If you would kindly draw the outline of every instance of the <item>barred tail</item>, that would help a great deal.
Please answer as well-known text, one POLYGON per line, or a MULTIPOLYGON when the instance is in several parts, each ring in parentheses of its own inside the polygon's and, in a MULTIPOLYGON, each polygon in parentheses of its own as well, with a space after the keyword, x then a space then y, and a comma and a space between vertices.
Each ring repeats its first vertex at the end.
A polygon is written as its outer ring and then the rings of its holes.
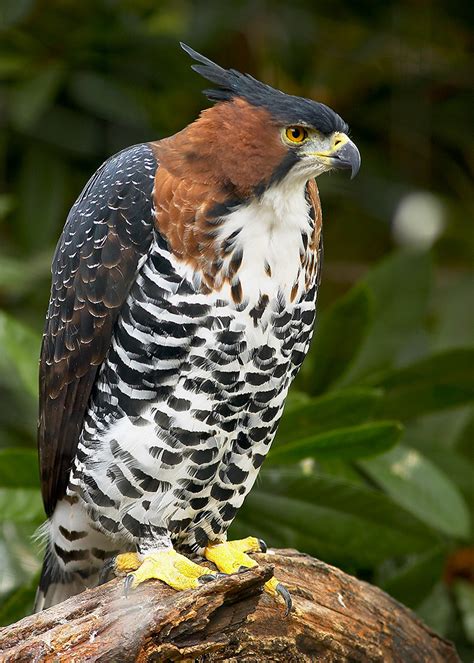
POLYGON ((38 588, 36 595, 34 607, 34 613, 38 612, 55 605, 79 593, 85 589, 84 584, 78 577, 72 574, 65 573, 60 567, 55 555, 47 551, 44 560, 38 588))
POLYGON ((57 604, 89 588, 97 585, 100 571, 104 563, 105 559, 117 553, 117 543, 112 539, 93 527, 85 509, 80 503, 63 499, 58 502, 52 515, 38 530, 36 538, 45 551, 44 561, 35 603, 35 611, 37 612, 57 604))

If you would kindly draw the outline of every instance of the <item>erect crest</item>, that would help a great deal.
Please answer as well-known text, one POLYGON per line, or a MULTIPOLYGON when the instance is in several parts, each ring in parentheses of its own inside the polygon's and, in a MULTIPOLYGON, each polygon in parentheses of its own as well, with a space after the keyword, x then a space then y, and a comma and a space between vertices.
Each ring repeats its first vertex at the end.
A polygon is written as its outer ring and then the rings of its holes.
POLYGON ((204 90, 204 94, 212 101, 227 101, 236 96, 244 98, 257 105, 261 105, 255 102, 270 92, 284 94, 259 81, 248 74, 243 74, 236 70, 232 69, 226 70, 182 42, 180 44, 184 51, 201 64, 193 64, 191 68, 206 79, 218 85, 220 89, 208 89, 204 90))
POLYGON ((306 98, 289 95, 266 84, 247 74, 243 74, 233 69, 226 70, 180 41, 181 48, 199 63, 192 65, 192 69, 208 80, 217 85, 219 89, 205 89, 204 94, 212 101, 229 101, 236 97, 241 97, 256 107, 265 107, 278 120, 284 123, 304 123, 314 127, 326 135, 335 131, 348 132, 348 126, 339 115, 326 105, 306 98))

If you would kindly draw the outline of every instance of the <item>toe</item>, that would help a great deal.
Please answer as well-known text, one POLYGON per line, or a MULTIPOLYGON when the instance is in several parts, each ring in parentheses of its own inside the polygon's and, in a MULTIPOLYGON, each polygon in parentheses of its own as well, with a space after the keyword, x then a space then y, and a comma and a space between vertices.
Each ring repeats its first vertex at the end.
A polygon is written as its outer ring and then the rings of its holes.
POLYGON ((129 574, 125 577, 124 582, 124 594, 127 599, 131 590, 133 586, 134 580, 133 574, 129 574))
POLYGON ((274 596, 280 596, 284 600, 285 604, 285 616, 288 616, 292 608, 292 601, 291 594, 285 586, 274 577, 265 583, 264 587, 265 591, 274 596))
POLYGON ((110 577, 115 571, 115 558, 111 558, 106 560, 101 569, 99 573, 99 577, 98 584, 99 586, 104 584, 108 581, 110 577))
POLYGON ((122 576, 127 574, 138 569, 141 565, 141 561, 137 554, 138 553, 125 553, 117 555, 115 558, 112 558, 113 564, 113 568, 115 575, 122 576))
POLYGON ((277 593, 282 597, 285 603, 285 617, 288 616, 292 609, 292 600, 290 592, 280 583, 278 583, 275 588, 277 593))
POLYGON ((260 552, 265 553, 267 552, 268 548, 266 542, 262 539, 258 539, 259 546, 260 548, 260 552))
POLYGON ((160 580, 169 586, 177 590, 183 590, 195 588, 199 586, 198 579, 205 575, 209 575, 209 568, 202 567, 172 550, 164 550, 159 552, 147 555, 137 569, 127 575, 125 581, 125 590, 126 594, 140 584, 150 579, 160 580))
POLYGON ((247 539, 211 544, 207 546, 204 552, 205 558, 215 564, 220 571, 229 574, 239 572, 242 567, 249 568, 256 566, 256 562, 244 551, 259 551, 260 547, 257 539, 253 537, 248 537, 247 539))
POLYGON ((218 573, 212 574, 208 573, 210 574, 205 574, 200 576, 198 579, 199 584, 206 584, 206 583, 214 581, 226 576, 226 574, 218 573))

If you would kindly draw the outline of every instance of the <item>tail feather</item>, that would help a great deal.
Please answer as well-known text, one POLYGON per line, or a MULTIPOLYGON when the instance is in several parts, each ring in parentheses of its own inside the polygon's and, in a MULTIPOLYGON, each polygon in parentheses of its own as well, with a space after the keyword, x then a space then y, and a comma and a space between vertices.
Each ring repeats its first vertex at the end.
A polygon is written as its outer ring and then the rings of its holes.
POLYGON ((55 605, 81 592, 85 589, 84 584, 78 576, 72 574, 64 573, 60 567, 54 555, 46 553, 44 560, 38 588, 36 595, 34 607, 34 612, 36 613, 55 605))
POLYGON ((97 585, 100 570, 106 557, 116 553, 119 546, 112 538, 96 529, 80 502, 63 499, 58 502, 53 514, 38 531, 36 538, 45 551, 45 555, 35 605, 36 612, 52 606, 89 588, 97 585))

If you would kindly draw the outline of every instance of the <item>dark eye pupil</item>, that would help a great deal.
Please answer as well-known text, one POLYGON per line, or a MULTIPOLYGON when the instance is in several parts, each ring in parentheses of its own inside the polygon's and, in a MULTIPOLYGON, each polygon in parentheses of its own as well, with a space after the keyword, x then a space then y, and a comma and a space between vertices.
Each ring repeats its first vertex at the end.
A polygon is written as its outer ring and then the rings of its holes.
POLYGON ((300 137, 301 130, 297 128, 294 128, 292 131, 292 137, 296 139, 300 137))

